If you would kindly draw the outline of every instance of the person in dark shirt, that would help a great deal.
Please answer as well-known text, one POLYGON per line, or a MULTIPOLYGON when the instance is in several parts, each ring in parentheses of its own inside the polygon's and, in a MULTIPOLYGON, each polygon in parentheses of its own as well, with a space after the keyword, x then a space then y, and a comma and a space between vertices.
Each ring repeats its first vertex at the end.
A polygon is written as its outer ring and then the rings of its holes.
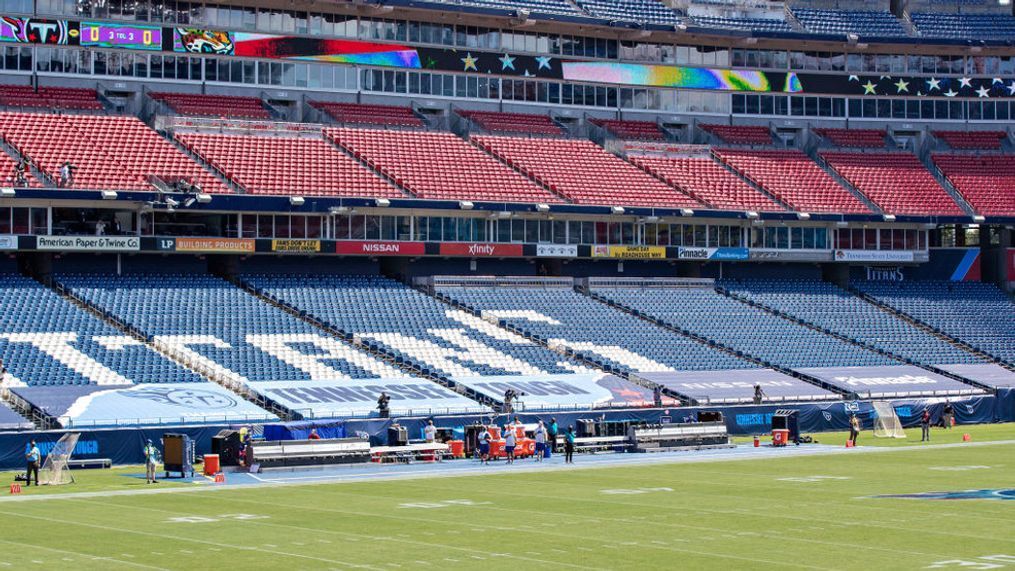
POLYGON ((753 402, 757 405, 761 404, 765 396, 766 396, 760 384, 755 383, 754 388, 754 393, 753 402))
POLYGON ((954 408, 950 401, 946 401, 943 408, 942 419, 942 424, 945 429, 951 429, 954 421, 954 408))
POLYGON ((377 401, 377 406, 380 418, 389 418, 389 405, 390 397, 386 393, 382 391, 377 401))
POLYGON ((573 463, 573 457, 575 445, 575 434, 573 426, 569 425, 565 436, 565 463, 573 463))
POLYGON ((855 447, 860 430, 861 425, 858 417, 854 414, 852 414, 849 421, 850 431, 849 436, 849 440, 855 447))
POLYGON ((930 442, 930 432, 931 416, 929 410, 925 407, 922 413, 920 422, 922 435, 921 442, 926 441, 930 442))

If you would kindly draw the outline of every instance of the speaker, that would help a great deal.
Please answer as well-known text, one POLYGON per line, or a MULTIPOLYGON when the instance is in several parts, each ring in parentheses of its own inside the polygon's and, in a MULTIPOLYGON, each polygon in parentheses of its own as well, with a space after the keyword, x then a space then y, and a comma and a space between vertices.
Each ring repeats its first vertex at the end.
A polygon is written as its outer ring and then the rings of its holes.
POLYGON ((390 426, 388 429, 388 446, 406 446, 408 443, 408 432, 406 427, 398 425, 399 426, 390 426))
POLYGON ((239 466, 239 455, 241 447, 240 436, 239 432, 234 430, 223 429, 212 438, 211 449, 213 454, 219 454, 220 466, 239 466))
POLYGON ((723 422, 722 411, 698 411, 698 422, 706 423, 707 422, 723 422))
POLYGON ((165 433, 162 438, 163 448, 163 458, 164 468, 167 474, 171 472, 179 472, 183 477, 188 473, 193 474, 193 466, 195 459, 195 451, 194 442, 188 435, 173 433, 165 433))

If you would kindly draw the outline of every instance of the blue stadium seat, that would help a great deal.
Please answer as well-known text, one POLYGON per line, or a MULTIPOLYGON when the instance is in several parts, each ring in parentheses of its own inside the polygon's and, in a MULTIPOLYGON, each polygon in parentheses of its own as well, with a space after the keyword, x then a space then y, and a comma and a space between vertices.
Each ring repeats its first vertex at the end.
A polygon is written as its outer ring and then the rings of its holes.
POLYGON ((950 38, 973 40, 1015 40, 1015 17, 1003 14, 963 14, 935 12, 933 13, 911 13, 910 18, 921 35, 929 37, 950 38))
POLYGON ((902 282, 865 282, 857 281, 852 283, 854 287, 882 302, 982 351, 1011 363, 1015 363, 1015 305, 1007 295, 992 284, 973 282, 914 281, 902 282))
POLYGON ((470 288, 441 288, 441 293, 493 317, 498 317, 515 326, 556 344, 567 346, 607 365, 628 372, 654 372, 668 370, 714 370, 755 368, 752 363, 713 349, 587 297, 567 288, 470 288))
POLYGON ((693 16, 692 20, 701 27, 765 32, 791 32, 795 30, 784 20, 769 18, 735 18, 716 16, 701 16, 693 16))
POLYGON ((606 20, 671 25, 679 24, 682 19, 676 12, 658 0, 576 0, 578 5, 592 15, 606 20))
POLYGON ((794 8, 793 13, 801 24, 811 32, 830 34, 846 34, 853 33, 863 37, 904 37, 908 35, 901 23, 892 13, 885 11, 845 10, 835 10, 794 8))
POLYGON ((944 341, 832 284, 819 281, 761 280, 726 280, 720 285, 731 292, 834 332, 924 364, 977 364, 985 361, 944 341))
POLYGON ((605 297, 653 316, 665 323, 693 332, 769 362, 787 368, 872 366, 895 365, 900 363, 881 355, 776 316, 723 295, 710 288, 677 288, 663 289, 605 288, 595 291, 605 297))

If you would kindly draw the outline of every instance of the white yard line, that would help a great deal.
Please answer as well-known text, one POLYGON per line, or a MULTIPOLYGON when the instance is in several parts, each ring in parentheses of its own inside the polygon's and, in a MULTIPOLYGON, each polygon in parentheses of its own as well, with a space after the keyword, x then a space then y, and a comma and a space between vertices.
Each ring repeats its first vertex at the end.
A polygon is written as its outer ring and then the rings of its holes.
MULTIPOLYGON (((111 557, 90 555, 86 553, 69 550, 65 550, 54 548, 44 545, 31 544, 4 539, 0 538, 0 543, 5 543, 18 546, 25 549, 35 549, 53 552, 65 555, 71 555, 95 561, 103 561, 120 564, 133 567, 163 571, 169 571, 165 568, 159 567, 121 560, 111 557)), ((2 564, 6 567, 10 564, 2 564)))

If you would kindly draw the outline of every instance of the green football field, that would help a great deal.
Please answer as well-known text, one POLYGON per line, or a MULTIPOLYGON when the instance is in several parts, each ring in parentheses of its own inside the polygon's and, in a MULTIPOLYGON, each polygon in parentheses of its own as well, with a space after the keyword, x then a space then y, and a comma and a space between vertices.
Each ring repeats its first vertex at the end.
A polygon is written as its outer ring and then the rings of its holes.
MULTIPOLYGON (((357 569, 925 569, 930 568, 1015 569, 1015 501, 998 499, 941 500, 873 498, 877 495, 1015 488, 1015 424, 935 430, 932 445, 919 444, 916 430, 907 441, 876 441, 865 433, 866 444, 880 448, 781 458, 760 450, 752 460, 638 464, 607 468, 583 468, 580 456, 575 467, 531 472, 526 461, 513 473, 501 468, 487 475, 422 477, 402 480, 322 484, 231 487, 169 483, 147 486, 135 477, 138 468, 76 473, 77 485, 28 490, 15 502, 5 493, 12 474, 4 474, 4 498, 0 500, 0 568, 89 569, 357 569), (972 443, 960 443, 962 433, 971 433, 972 443)), ((842 445, 843 434, 817 435, 822 444, 842 445)))

